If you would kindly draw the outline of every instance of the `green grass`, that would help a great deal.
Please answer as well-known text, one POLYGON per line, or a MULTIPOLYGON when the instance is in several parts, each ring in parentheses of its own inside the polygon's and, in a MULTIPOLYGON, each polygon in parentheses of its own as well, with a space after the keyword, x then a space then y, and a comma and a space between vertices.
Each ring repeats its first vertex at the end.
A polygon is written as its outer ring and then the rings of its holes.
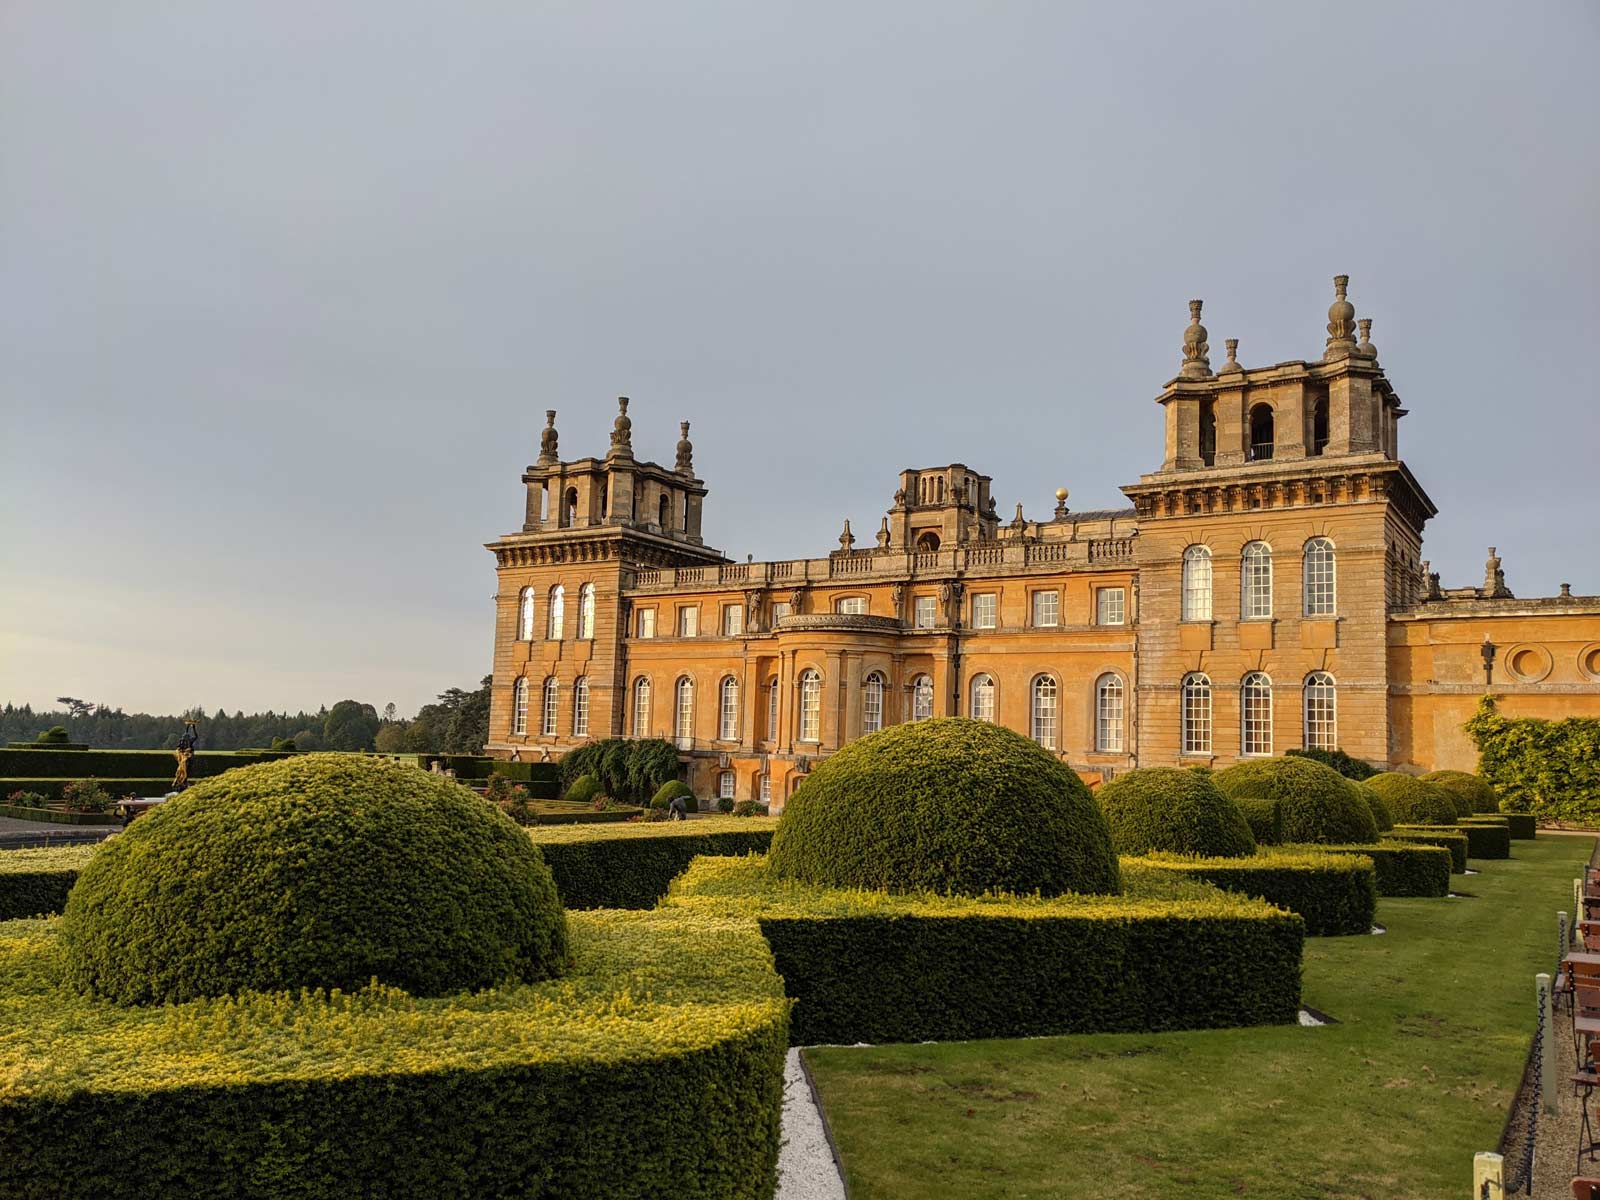
POLYGON ((805 1051, 837 1141, 853 1200, 1159 1196, 1452 1200, 1469 1192, 1472 1153, 1495 1148, 1532 1037, 1534 972, 1552 969, 1555 953, 1554 912, 1571 904, 1571 884, 1592 848, 1589 839, 1546 835, 1519 844, 1513 860, 1476 864, 1483 874, 1453 881, 1469 899, 1380 899, 1377 918, 1388 934, 1306 942, 1303 1001, 1341 1022, 1321 1028, 1281 1026, 1150 1035, 1102 1035, 805 1051))

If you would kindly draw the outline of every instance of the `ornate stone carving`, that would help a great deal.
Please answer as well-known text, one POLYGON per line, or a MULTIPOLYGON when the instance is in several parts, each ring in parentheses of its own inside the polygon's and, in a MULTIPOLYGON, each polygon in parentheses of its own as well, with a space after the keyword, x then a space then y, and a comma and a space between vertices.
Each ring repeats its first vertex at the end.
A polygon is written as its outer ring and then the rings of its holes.
POLYGON ((1190 323, 1184 332, 1182 349, 1183 359, 1179 378, 1190 379, 1206 379, 1212 376, 1208 357, 1209 347, 1207 340, 1208 332, 1201 323, 1202 300, 1194 299, 1189 302, 1190 314, 1190 323))
POLYGON ((631 458, 631 419, 628 415, 629 400, 626 396, 618 398, 619 412, 614 421, 611 437, 611 456, 631 458))
POLYGON ((847 518, 844 522, 843 530, 839 538, 840 547, 841 553, 850 553, 853 549, 855 539, 851 530, 849 521, 847 518))
POLYGON ((891 537, 889 526, 888 517, 883 516, 880 527, 876 535, 876 545, 881 550, 889 550, 891 537))
POLYGON ((752 633, 760 632, 761 594, 758 590, 747 594, 746 603, 746 615, 745 626, 747 631, 752 633))
POLYGON ((1243 369, 1237 360, 1237 350, 1240 339, 1234 338, 1227 338, 1224 343, 1226 351, 1226 360, 1223 366, 1218 371, 1218 375, 1238 373, 1242 373, 1243 369))
POLYGON ((1056 503, 1054 514, 1056 520, 1065 520, 1069 512, 1067 505, 1069 493, 1067 488, 1062 487, 1055 490, 1056 503))
POLYGON ((792 614, 800 614, 803 609, 804 590, 800 589, 795 589, 790 594, 789 600, 790 606, 790 610, 792 614))
POLYGON ((1512 593, 1507 586, 1501 560, 1498 556, 1495 547, 1490 547, 1486 563, 1485 580, 1483 592, 1486 598, 1512 598, 1512 593))
POLYGON ((1356 353, 1369 360, 1376 361, 1377 355, 1377 347, 1370 341, 1371 327, 1373 323, 1372 318, 1362 318, 1357 321, 1357 325, 1360 331, 1360 342, 1356 349, 1356 353))
POLYGON ((552 465, 558 462, 558 433, 555 426, 556 410, 546 410, 547 424, 541 435, 541 448, 538 460, 539 465, 552 465))
POLYGON ((692 462, 693 446, 689 439, 690 422, 683 420, 680 424, 680 439, 677 443, 675 469, 676 473, 689 477, 693 477, 693 467, 692 462))
POLYGON ((1346 295, 1349 277, 1345 275, 1334 276, 1336 298, 1328 311, 1327 339, 1324 361, 1332 361, 1349 357, 1356 350, 1355 331, 1355 308, 1346 295))

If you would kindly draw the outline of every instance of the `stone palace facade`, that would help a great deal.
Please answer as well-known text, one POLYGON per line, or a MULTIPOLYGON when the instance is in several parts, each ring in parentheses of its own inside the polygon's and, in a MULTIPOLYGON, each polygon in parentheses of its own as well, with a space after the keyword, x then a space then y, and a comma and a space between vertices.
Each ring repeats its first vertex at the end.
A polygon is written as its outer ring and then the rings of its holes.
POLYGON ((1180 372, 1161 391, 1166 451, 1160 468, 1124 488, 1129 508, 1074 513, 1063 490, 1049 518, 999 515, 987 477, 962 464, 905 470, 871 545, 859 544, 847 521, 838 549, 809 560, 733 563, 702 541, 705 483, 696 476, 686 421, 672 468, 634 459, 628 401, 622 398, 606 457, 562 461, 551 410, 537 462, 523 474, 527 500, 521 529, 489 544, 499 577, 489 753, 524 761, 551 757, 588 739, 621 735, 675 740, 697 795, 783 801, 819 757, 887 724, 949 714, 995 720, 1031 736, 1092 780, 1141 765, 1217 764, 1303 746, 1334 748, 1398 769, 1472 768, 1476 754, 1460 728, 1488 686, 1509 715, 1600 715, 1600 597, 1514 598, 1492 549, 1482 586, 1443 589, 1423 558, 1423 527, 1437 510, 1398 452, 1402 405, 1338 276, 1321 358, 1245 368, 1229 339, 1224 363, 1213 371, 1199 301, 1191 301, 1180 372))

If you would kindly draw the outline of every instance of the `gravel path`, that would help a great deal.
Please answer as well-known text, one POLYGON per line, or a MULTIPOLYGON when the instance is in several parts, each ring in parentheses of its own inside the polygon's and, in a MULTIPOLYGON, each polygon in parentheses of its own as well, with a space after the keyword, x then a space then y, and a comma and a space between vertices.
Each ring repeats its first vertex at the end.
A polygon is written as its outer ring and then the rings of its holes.
POLYGON ((779 1158, 776 1200, 845 1200, 846 1193, 811 1086, 802 1067, 799 1049, 789 1049, 786 1060, 782 1122, 782 1145, 779 1158))

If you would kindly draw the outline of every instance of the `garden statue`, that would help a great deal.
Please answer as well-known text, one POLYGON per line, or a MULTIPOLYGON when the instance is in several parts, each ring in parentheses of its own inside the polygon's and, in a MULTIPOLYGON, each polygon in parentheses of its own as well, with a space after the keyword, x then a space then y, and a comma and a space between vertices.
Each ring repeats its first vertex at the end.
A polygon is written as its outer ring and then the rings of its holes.
POLYGON ((195 720, 186 720, 184 732, 180 738, 175 753, 177 768, 170 790, 177 793, 187 787, 189 764, 195 751, 198 739, 195 720))

